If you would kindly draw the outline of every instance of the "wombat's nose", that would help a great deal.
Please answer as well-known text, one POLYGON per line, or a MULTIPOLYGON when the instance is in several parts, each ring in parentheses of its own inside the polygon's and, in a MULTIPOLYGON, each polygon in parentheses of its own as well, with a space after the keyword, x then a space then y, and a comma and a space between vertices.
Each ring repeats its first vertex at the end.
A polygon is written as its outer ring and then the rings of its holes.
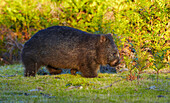
POLYGON ((118 66, 121 62, 120 63, 120 59, 119 57, 117 65, 118 63, 118 66))

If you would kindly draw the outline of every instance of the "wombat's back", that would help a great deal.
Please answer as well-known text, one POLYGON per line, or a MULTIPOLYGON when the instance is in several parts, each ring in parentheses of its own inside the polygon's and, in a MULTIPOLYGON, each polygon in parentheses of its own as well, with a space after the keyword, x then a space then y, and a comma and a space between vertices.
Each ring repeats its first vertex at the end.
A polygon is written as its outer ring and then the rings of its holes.
POLYGON ((49 27, 49 28, 38 31, 30 40, 25 43, 24 48, 36 48, 39 52, 39 48, 47 50, 48 48, 49 50, 56 49, 71 49, 71 50, 77 47, 80 48, 81 44, 89 46, 88 44, 94 44, 94 40, 98 38, 95 37, 100 35, 90 34, 88 33, 80 30, 69 27, 63 26, 52 26, 54 27, 49 27))

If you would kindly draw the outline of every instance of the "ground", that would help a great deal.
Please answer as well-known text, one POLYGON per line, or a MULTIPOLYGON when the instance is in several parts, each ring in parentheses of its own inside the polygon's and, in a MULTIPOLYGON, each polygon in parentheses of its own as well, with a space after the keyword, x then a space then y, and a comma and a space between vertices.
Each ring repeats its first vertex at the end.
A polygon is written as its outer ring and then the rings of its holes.
POLYGON ((57 103, 55 102, 64 103, 70 102, 93 103, 101 103, 106 102, 104 103, 113 102, 119 103, 125 102, 129 103, 133 102, 137 103, 139 102, 162 103, 166 103, 170 102, 170 73, 166 73, 160 74, 158 83, 156 80, 156 74, 149 74, 145 73, 141 74, 140 80, 138 85, 137 80, 131 81, 127 81, 126 78, 127 73, 110 74, 106 73, 99 73, 99 76, 96 78, 85 78, 78 74, 76 76, 68 74, 54 75, 36 75, 36 77, 23 77, 23 69, 24 69, 22 65, 8 65, 6 66, 0 66, 0 102, 38 102, 52 102, 57 103))

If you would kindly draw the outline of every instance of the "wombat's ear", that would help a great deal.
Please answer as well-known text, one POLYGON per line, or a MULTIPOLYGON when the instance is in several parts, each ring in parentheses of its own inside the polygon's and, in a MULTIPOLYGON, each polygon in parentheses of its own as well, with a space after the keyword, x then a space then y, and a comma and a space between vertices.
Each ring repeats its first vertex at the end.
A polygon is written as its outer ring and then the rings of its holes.
POLYGON ((106 37, 103 35, 101 35, 100 38, 100 43, 105 42, 106 41, 106 37))

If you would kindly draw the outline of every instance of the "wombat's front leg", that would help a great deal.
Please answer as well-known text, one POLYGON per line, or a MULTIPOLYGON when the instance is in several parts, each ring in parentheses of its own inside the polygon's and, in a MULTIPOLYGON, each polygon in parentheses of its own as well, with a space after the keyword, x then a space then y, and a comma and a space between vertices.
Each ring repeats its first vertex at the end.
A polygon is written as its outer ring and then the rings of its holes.
POLYGON ((82 72, 82 76, 88 78, 93 78, 98 76, 97 72, 93 72, 89 71, 90 72, 82 70, 85 72, 82 72))
POLYGON ((53 75, 59 74, 63 71, 61 69, 52 67, 53 66, 47 66, 47 68, 50 74, 53 75))
POLYGON ((94 66, 90 66, 84 65, 85 66, 81 66, 80 69, 79 69, 82 74, 83 77, 89 78, 93 78, 98 76, 97 72, 98 68, 97 67, 99 66, 96 65, 97 66, 92 65, 94 66))

